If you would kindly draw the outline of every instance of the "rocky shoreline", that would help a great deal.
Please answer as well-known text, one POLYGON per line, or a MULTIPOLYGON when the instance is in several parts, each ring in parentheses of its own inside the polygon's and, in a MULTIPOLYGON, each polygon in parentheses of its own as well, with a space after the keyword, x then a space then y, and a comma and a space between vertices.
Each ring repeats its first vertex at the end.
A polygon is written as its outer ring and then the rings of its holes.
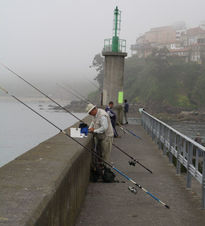
MULTIPOLYGON (((148 109, 148 110, 145 109, 146 111, 157 118, 162 121, 186 121, 199 123, 200 122, 205 122, 205 112, 203 111, 183 111, 175 113, 159 112, 152 112, 152 111, 148 109)), ((70 111, 74 112, 85 113, 85 109, 87 105, 85 102, 81 101, 72 101, 69 105, 63 106, 70 111)), ((129 113, 130 118, 131 117, 140 117, 139 114, 138 110, 141 106, 132 105, 131 103, 129 113)), ((58 110, 62 110, 61 108, 56 106, 52 106, 53 109, 58 110)))
POLYGON ((159 113, 153 114, 155 117, 163 121, 186 121, 199 123, 200 122, 205 122, 205 112, 191 111, 183 111, 181 112, 176 114, 164 113, 159 113))

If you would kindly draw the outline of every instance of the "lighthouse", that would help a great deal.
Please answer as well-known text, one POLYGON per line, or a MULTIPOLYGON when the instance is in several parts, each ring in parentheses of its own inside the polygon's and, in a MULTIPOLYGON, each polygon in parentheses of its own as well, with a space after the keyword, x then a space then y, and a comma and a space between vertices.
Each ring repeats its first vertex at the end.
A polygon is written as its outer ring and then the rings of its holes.
POLYGON ((113 31, 113 37, 110 39, 105 39, 104 42, 104 47, 102 53, 102 54, 105 58, 104 70, 103 91, 103 104, 104 106, 108 105, 109 101, 113 101, 117 112, 118 117, 118 121, 122 123, 123 113, 122 115, 123 94, 124 96, 123 89, 124 67, 125 57, 127 56, 126 49, 126 40, 119 39, 119 37, 121 26, 121 12, 118 8, 117 5, 114 10, 113 31))

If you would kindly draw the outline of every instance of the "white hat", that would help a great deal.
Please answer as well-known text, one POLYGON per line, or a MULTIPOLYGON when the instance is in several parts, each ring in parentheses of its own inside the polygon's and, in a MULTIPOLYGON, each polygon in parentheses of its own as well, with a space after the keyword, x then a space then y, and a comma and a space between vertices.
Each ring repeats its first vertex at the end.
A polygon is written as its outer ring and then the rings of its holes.
POLYGON ((90 103, 89 103, 86 108, 86 111, 88 115, 96 106, 90 103))

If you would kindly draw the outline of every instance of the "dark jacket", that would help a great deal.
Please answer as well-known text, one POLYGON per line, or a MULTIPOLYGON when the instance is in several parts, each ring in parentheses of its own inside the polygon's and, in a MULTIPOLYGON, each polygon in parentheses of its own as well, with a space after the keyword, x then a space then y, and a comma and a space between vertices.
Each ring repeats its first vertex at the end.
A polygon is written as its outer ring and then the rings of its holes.
POLYGON ((111 108, 108 106, 107 106, 105 110, 108 114, 110 117, 111 121, 115 122, 116 120, 116 116, 115 112, 113 112, 111 108))
POLYGON ((124 105, 124 111, 126 114, 129 110, 129 105, 130 104, 126 103, 124 105))

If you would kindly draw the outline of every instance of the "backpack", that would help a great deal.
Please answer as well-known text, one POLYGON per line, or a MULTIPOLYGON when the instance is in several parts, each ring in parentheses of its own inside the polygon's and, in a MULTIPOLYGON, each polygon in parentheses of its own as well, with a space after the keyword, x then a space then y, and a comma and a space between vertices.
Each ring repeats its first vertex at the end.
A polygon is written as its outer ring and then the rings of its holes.
POLYGON ((107 183, 110 183, 115 182, 114 177, 115 179, 115 174, 112 172, 110 168, 104 167, 104 171, 102 177, 103 181, 107 183))

